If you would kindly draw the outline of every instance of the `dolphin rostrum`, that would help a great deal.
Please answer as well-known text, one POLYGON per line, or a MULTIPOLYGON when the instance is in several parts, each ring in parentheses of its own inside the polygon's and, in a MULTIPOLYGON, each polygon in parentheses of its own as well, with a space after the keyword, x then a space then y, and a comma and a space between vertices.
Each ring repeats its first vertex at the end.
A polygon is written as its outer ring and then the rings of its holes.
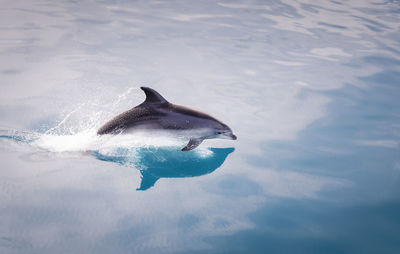
POLYGON ((140 87, 146 93, 146 98, 144 102, 137 106, 118 115, 103 125, 97 132, 98 135, 109 134, 119 134, 128 133, 133 131, 142 129, 161 130, 173 130, 190 139, 188 143, 185 147, 180 150, 185 151, 189 151, 199 146, 204 139, 221 138, 236 140, 237 138, 229 127, 225 124, 207 114, 178 105, 170 103, 165 99, 155 90, 147 87, 140 87))

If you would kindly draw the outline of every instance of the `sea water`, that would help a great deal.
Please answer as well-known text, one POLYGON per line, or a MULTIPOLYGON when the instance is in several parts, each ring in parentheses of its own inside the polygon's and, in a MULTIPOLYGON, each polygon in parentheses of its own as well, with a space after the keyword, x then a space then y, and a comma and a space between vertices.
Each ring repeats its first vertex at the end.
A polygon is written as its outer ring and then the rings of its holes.
POLYGON ((400 253, 400 1, 309 1, 305 0, 239 1, 6 1, 0 7, 0 253, 343 253, 400 253), (171 102, 200 110, 214 116, 231 127, 239 140, 206 140, 194 151, 180 152, 186 141, 167 136, 157 136, 144 134, 96 136, 97 128, 116 115, 141 103, 145 98, 140 86, 151 86, 171 102))

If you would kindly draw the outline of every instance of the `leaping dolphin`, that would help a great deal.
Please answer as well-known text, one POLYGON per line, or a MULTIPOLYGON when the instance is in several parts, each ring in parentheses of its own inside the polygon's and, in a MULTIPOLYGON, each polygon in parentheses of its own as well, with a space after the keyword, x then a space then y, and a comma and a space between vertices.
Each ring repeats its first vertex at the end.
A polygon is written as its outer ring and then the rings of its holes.
POLYGON ((207 114, 178 105, 170 103, 156 91, 148 87, 140 87, 145 92, 146 98, 144 102, 137 106, 118 115, 103 125, 97 132, 98 135, 109 134, 120 134, 127 133, 140 129, 163 130, 171 130, 178 131, 188 138, 189 142, 185 147, 180 150, 184 151, 188 151, 193 149, 200 145, 204 139, 221 138, 236 140, 237 138, 232 131, 227 125, 207 114))

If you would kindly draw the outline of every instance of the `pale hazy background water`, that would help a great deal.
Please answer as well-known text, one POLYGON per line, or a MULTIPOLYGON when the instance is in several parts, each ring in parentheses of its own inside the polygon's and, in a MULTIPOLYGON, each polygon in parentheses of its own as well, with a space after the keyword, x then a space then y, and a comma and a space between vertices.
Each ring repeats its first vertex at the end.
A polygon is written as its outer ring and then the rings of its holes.
POLYGON ((339 253, 400 253, 400 7, 399 1, 46 1, 15 1, 1 1, 0 12, 0 168, 0 253, 339 253), (215 116, 229 125, 238 137, 238 141, 208 140, 195 150, 187 153, 176 151, 180 141, 147 137, 105 139, 96 137, 95 130, 109 118, 142 102, 145 94, 139 89, 143 85, 153 87, 171 102, 196 108, 215 116))

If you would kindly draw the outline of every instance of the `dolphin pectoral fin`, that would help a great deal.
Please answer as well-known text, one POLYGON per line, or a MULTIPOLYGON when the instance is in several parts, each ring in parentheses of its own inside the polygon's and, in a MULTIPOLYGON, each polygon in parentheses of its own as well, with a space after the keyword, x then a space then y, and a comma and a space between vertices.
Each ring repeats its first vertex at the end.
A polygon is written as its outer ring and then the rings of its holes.
POLYGON ((187 151, 192 150, 198 146, 202 143, 203 139, 199 138, 191 138, 189 142, 185 147, 180 150, 183 151, 187 151))

